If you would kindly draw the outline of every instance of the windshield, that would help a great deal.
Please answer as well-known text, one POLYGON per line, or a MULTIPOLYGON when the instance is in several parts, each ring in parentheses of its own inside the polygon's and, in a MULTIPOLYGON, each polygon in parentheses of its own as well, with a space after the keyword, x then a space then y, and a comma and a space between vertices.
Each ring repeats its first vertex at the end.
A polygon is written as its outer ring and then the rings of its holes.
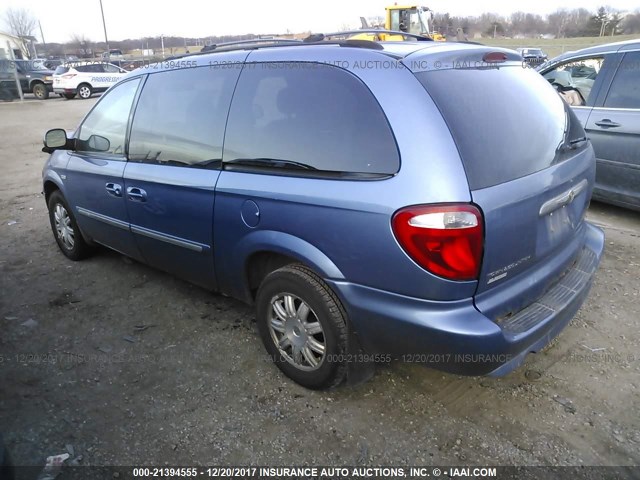
POLYGON ((43 65, 43 60, 16 60, 15 63, 21 70, 26 71, 49 70, 43 65))

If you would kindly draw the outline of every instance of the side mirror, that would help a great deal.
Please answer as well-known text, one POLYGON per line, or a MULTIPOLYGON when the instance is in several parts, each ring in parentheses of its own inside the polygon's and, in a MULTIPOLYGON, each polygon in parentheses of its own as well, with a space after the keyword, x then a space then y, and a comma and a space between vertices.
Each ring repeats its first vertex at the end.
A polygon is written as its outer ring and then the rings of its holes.
POLYGON ((59 129, 52 129, 46 132, 43 142, 44 146, 42 150, 43 152, 50 153, 55 150, 64 149, 69 149, 69 141, 66 134, 66 130, 57 128, 59 129))
POLYGON ((109 151, 110 147, 110 143, 109 139, 99 135, 92 135, 86 140, 86 145, 90 151, 99 152, 105 152, 109 151))

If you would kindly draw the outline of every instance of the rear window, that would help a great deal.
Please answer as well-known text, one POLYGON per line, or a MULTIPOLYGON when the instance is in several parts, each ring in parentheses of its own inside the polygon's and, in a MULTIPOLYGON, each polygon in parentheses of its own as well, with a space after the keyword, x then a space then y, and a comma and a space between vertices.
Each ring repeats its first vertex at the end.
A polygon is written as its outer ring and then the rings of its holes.
POLYGON ((550 167, 560 159, 559 148, 565 140, 565 129, 571 127, 570 136, 584 135, 578 121, 555 91, 541 75, 530 69, 523 69, 520 65, 483 69, 455 69, 424 72, 415 74, 436 103, 449 127, 462 159, 471 189, 475 190, 492 186, 516 179, 550 167))
POLYGON ((63 66, 59 66, 55 69, 54 74, 57 75, 61 75, 66 73, 69 71, 69 67, 63 66))

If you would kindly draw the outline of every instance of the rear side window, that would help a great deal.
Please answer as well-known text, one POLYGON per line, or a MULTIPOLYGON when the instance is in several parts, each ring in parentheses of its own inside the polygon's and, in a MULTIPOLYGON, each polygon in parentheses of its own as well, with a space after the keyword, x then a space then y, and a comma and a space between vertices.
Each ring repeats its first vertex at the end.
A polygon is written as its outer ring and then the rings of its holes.
POLYGON ((143 88, 135 113, 129 145, 129 157, 130 161, 178 166, 220 167, 225 124, 234 87, 239 73, 239 69, 229 69, 214 67, 198 67, 151 74, 143 88))
POLYGON ((232 103, 225 141, 224 162, 276 160, 272 165, 286 168, 294 164, 306 169, 329 172, 387 175, 396 173, 399 168, 399 158, 396 143, 385 116, 375 98, 365 85, 353 75, 337 67, 310 63, 263 63, 246 65, 243 70, 232 103))
POLYGON ((492 186, 519 178, 547 168, 557 162, 559 148, 565 140, 565 128, 573 135, 584 135, 576 119, 556 92, 542 76, 530 69, 524 69, 519 66, 506 66, 501 68, 479 69, 452 69, 418 73, 417 77, 427 90, 440 110, 458 147, 471 189, 475 190, 492 186), (567 125, 571 121, 576 125, 567 125))
POLYGON ((63 66, 57 66, 54 72, 55 75, 61 75, 66 73, 69 71, 69 67, 63 66))
POLYGON ((626 53, 615 75, 603 107, 612 108, 640 109, 640 52, 626 53))
POLYGON ((76 66, 75 68, 78 72, 82 72, 87 73, 87 72, 94 73, 101 73, 103 72, 102 65, 100 64, 86 64, 88 65, 84 65, 76 66))
POLYGON ((111 64, 102 64, 103 70, 104 72, 111 73, 120 73, 120 69, 116 66, 111 64))

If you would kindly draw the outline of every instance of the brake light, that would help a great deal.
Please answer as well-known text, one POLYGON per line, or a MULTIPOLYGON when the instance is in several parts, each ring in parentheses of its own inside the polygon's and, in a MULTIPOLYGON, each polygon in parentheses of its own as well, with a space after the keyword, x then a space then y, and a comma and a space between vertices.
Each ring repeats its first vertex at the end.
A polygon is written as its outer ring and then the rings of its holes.
POLYGON ((76 74, 65 74, 61 76, 63 77, 61 78, 66 79, 70 79, 76 76, 76 74))
POLYGON ((483 57, 483 61, 486 63, 499 63, 503 62, 507 60, 507 55, 503 52, 488 52, 490 53, 486 53, 483 57))
POLYGON ((398 241, 407 254, 419 265, 434 274, 452 280, 476 280, 479 275, 483 249, 483 219, 480 210, 474 206, 466 204, 456 204, 452 205, 422 206, 407 207, 396 212, 392 220, 393 231, 398 241))

